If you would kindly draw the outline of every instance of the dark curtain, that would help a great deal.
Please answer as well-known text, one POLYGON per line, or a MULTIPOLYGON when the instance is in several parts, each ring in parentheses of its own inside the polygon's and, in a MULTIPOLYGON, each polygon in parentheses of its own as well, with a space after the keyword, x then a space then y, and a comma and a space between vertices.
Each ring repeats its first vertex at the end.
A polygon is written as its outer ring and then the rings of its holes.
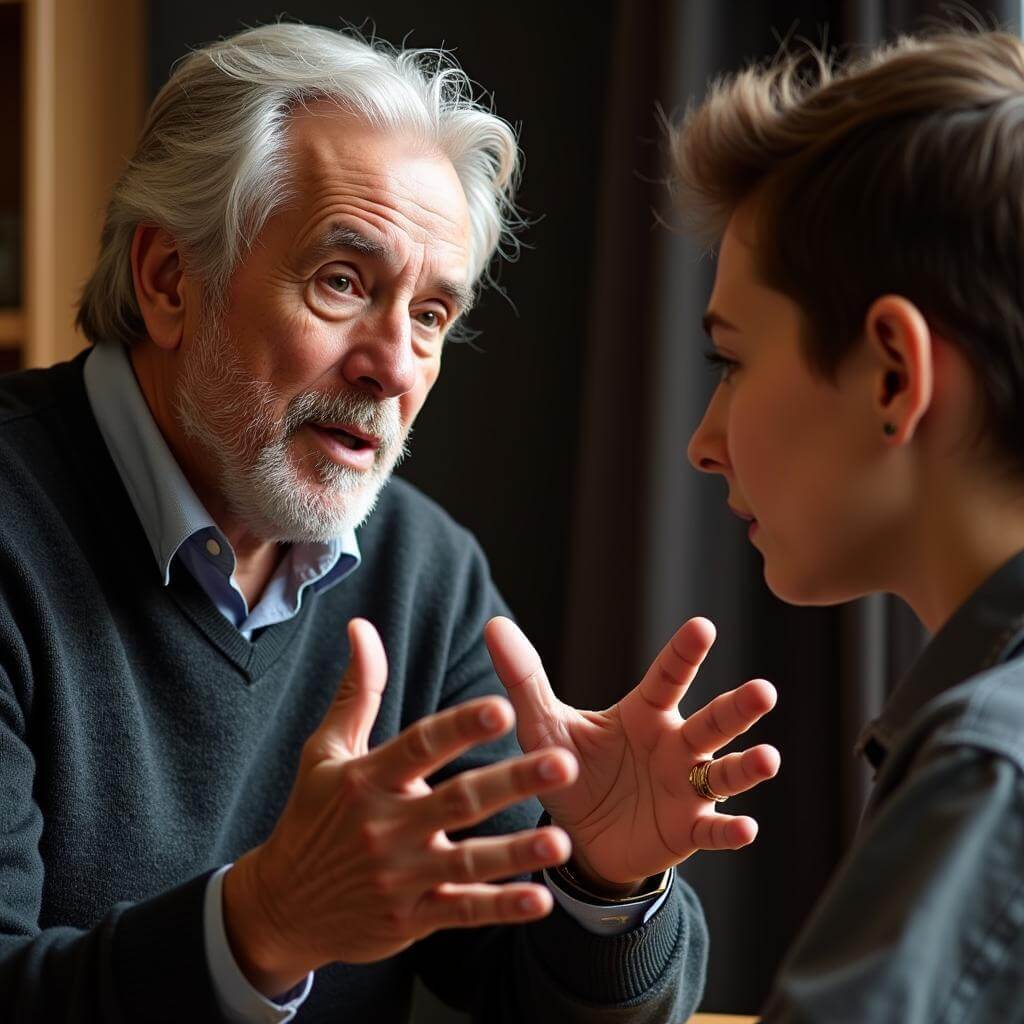
MULTIPOLYGON (((834 609, 790 608, 771 596, 762 579, 762 560, 746 539, 745 526, 724 510, 724 483, 691 470, 684 451, 714 385, 703 365, 700 320, 713 280, 713 260, 658 222, 665 207, 665 145, 654 116, 655 104, 676 115, 702 96, 709 78, 775 53, 781 38, 796 35, 842 47, 868 44, 950 14, 949 3, 698 0, 623 0, 619 7, 607 118, 582 421, 563 671, 565 697, 594 708, 619 699, 681 622, 696 614, 708 615, 718 626, 719 638, 683 710, 757 675, 776 682, 780 696, 776 711, 750 734, 750 743, 772 741, 784 753, 781 776, 760 791, 730 801, 728 811, 757 817, 762 827, 755 846, 736 853, 696 855, 681 870, 702 897, 711 930, 712 950, 704 1009, 753 1013, 765 996, 778 961, 820 892, 855 829, 871 779, 851 753, 856 736, 927 639, 913 614, 895 598, 875 597, 834 609)), ((1019 29, 1019 5, 994 3, 973 5, 985 23, 1019 29)))

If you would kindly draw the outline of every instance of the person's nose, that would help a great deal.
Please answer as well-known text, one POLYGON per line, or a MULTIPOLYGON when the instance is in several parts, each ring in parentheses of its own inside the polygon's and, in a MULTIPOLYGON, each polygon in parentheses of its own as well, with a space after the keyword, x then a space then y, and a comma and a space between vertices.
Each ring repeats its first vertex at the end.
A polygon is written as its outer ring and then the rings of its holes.
POLYGON ((349 383, 379 399, 401 396, 411 390, 415 384, 417 367, 412 341, 412 323, 406 305, 397 302, 381 308, 363 319, 352 336, 343 364, 343 372, 349 383))
POLYGON ((688 459, 694 468, 707 473, 727 473, 730 469, 727 450, 727 436, 725 428, 725 403, 721 395, 722 389, 718 387, 710 400, 700 423, 690 439, 687 450, 688 459))

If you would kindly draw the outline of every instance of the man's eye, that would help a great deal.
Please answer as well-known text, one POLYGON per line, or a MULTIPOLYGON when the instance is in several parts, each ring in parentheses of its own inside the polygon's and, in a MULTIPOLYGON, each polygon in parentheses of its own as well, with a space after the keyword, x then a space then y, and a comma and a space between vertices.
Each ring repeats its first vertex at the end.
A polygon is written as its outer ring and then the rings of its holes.
POLYGON ((417 313, 417 317, 424 326, 433 328, 439 326, 440 322, 440 317, 435 311, 428 310, 417 313))
POLYGON ((332 275, 326 279, 332 288, 339 293, 346 293, 352 290, 352 279, 345 275, 332 275))

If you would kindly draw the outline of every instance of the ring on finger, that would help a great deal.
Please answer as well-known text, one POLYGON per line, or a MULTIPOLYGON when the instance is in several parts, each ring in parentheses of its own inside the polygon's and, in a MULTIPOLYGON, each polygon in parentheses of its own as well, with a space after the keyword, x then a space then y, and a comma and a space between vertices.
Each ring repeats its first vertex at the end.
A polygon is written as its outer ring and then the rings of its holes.
POLYGON ((689 781, 699 796, 704 799, 718 803, 723 802, 728 798, 717 793, 710 787, 709 780, 710 767, 713 762, 710 758, 699 762, 692 766, 689 773, 689 781))

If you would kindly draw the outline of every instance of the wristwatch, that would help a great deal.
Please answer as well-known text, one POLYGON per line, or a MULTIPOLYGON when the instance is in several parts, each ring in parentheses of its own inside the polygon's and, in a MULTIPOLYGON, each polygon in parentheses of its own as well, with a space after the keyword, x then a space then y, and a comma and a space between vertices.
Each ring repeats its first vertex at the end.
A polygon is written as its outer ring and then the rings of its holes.
MULTIPOLYGON (((660 896, 669 887, 673 868, 668 868, 664 872, 645 878, 641 891, 622 898, 611 897, 591 892, 567 863, 547 868, 548 875, 562 889, 570 895, 583 902, 604 906, 620 906, 644 902, 660 896)), ((550 816, 545 810, 536 827, 542 827, 552 824, 550 816)))
POLYGON ((601 906, 621 906, 645 902, 661 895, 667 889, 671 879, 672 867, 663 872, 646 878, 640 891, 623 898, 616 898, 595 893, 589 890, 566 863, 548 869, 549 876, 565 891, 576 899, 601 906))

